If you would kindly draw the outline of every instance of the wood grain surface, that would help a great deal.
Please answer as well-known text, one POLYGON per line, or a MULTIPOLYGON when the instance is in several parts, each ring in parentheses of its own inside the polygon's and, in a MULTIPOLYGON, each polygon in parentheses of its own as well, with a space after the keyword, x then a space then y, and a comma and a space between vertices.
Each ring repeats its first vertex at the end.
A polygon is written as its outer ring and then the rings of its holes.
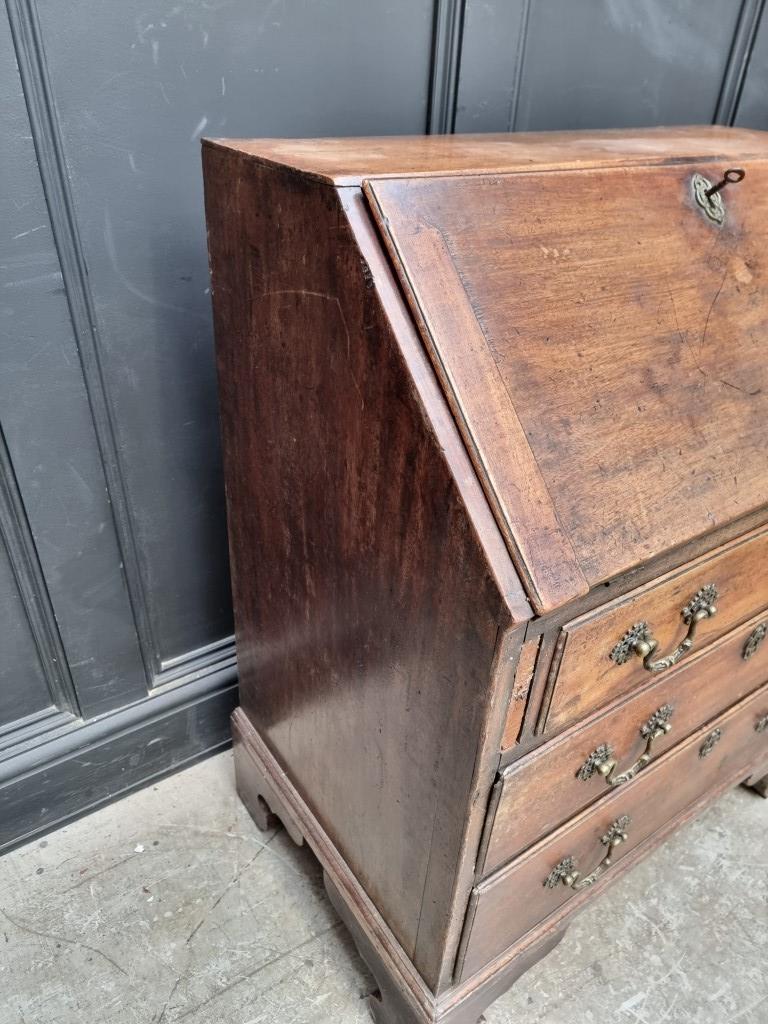
POLYGON ((749 156, 768 156, 768 143, 763 132, 706 125, 685 127, 560 132, 436 135, 430 136, 300 139, 229 139, 207 140, 209 144, 243 153, 266 165, 278 166, 336 186, 359 186, 364 179, 372 177, 505 172, 532 169, 661 163, 669 161, 671 154, 677 159, 716 158, 738 162, 749 156))
POLYGON ((723 163, 606 170, 369 181, 365 188, 442 376, 452 393, 466 439, 514 552, 528 562, 524 578, 537 611, 546 612, 627 569, 765 505, 768 495, 765 455, 768 438, 768 366, 763 353, 768 325, 767 272, 762 239, 768 218, 768 167, 745 159, 746 180, 727 190, 727 218, 721 228, 708 219, 691 198, 692 169, 718 177, 723 163), (469 306, 482 342, 466 341, 469 306), (461 293, 445 294, 447 281, 461 282, 461 293))
POLYGON ((466 836, 479 833, 498 755, 504 713, 493 675, 497 641, 514 614, 531 614, 504 547, 479 535, 496 527, 485 506, 470 520, 465 502, 483 497, 447 409, 428 415, 423 402, 444 402, 411 325, 410 338, 397 335, 392 325, 406 323, 384 256, 363 258, 347 212, 337 192, 208 146, 205 170, 242 707, 308 803, 428 983, 438 985, 451 934, 457 934, 472 879, 466 836), (379 291, 388 285, 392 302, 386 309, 379 291))

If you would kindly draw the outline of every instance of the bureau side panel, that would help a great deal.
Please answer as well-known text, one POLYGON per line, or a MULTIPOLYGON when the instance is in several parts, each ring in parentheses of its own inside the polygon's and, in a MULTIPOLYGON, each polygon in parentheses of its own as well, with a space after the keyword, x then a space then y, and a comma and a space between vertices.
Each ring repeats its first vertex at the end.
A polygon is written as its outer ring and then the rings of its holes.
POLYGON ((440 951, 432 949, 414 958, 419 930, 445 934, 451 915, 454 879, 473 795, 473 778, 492 701, 492 666, 498 633, 509 617, 443 453, 428 425, 367 264, 362 258, 335 190, 209 147, 204 155, 242 706, 428 982, 436 985, 440 951), (430 876, 438 843, 446 866, 445 885, 436 888, 430 876))

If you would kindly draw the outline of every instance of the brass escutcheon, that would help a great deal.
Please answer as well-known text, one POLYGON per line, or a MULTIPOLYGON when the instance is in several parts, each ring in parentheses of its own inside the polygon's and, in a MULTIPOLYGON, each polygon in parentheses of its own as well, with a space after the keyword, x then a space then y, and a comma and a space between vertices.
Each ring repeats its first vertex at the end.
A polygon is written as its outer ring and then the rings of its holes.
POLYGON ((737 183, 744 179, 746 172, 740 168, 732 168, 725 171, 721 179, 714 184, 705 177, 698 173, 694 174, 691 180, 691 188, 695 200, 710 220, 718 224, 723 224, 726 213, 725 206, 721 192, 727 185, 737 183))
POLYGON ((715 603, 718 597, 718 592, 715 584, 710 583, 700 589, 681 611, 681 618, 688 628, 686 635, 677 647, 667 656, 654 661, 653 656, 658 646, 658 641, 653 638, 651 630, 646 621, 637 622, 629 629, 611 651, 609 656, 616 664, 623 665, 634 655, 643 658, 643 668, 652 673, 658 673, 677 664, 693 646, 698 624, 703 620, 716 614, 717 608, 715 603))

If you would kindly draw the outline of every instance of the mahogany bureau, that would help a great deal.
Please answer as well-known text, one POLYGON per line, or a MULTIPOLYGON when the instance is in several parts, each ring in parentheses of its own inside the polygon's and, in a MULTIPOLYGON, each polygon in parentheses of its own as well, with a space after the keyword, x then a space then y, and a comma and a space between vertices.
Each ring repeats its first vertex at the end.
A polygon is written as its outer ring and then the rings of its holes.
POLYGON ((306 841, 322 864, 330 897, 379 983, 371 1011, 382 1024, 474 1024, 491 1001, 556 944, 573 914, 726 788, 745 782, 766 795, 768 775, 768 295, 768 135, 724 128, 677 128, 626 132, 296 141, 205 141, 204 162, 241 692, 234 724, 238 792, 264 829, 279 818, 297 842, 306 841))

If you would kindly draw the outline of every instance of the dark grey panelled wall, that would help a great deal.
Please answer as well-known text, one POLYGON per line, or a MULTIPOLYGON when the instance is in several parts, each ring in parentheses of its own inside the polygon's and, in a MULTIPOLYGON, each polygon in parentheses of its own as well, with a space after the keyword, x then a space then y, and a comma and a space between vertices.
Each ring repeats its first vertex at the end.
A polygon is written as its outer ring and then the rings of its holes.
POLYGON ((680 0, 388 0, 387 4, 342 0, 149 0, 104 4, 101 0, 6 0, 7 18, 0 21, 0 127, 2 131, 0 209, 0 611, 4 653, 0 663, 0 849, 226 744, 235 680, 199 155, 201 136, 308 135, 488 131, 720 121, 768 127, 768 18, 761 17, 765 0, 680 0))

